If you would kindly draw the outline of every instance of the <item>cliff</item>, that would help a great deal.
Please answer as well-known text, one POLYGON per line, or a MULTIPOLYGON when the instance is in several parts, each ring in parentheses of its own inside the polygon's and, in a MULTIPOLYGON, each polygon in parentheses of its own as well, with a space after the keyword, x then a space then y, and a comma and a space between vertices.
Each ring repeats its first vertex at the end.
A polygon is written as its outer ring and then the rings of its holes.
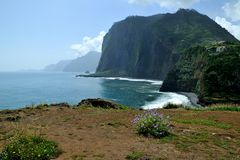
POLYGON ((240 103, 240 44, 238 43, 219 42, 219 43, 214 44, 206 46, 199 46, 188 49, 181 57, 177 64, 175 66, 169 73, 166 78, 160 90, 163 91, 168 91, 175 92, 179 91, 192 92, 196 92, 200 98, 200 102, 205 104, 218 103, 240 103))
POLYGON ((97 70, 96 76, 118 76, 138 78, 157 79, 163 80, 178 60, 181 53, 186 49, 192 46, 195 46, 199 44, 207 44, 213 41, 219 41, 223 40, 235 42, 238 41, 231 34, 205 15, 203 15, 194 10, 181 9, 173 14, 160 14, 148 17, 134 16, 129 17, 122 21, 115 23, 104 38, 102 54, 97 70))

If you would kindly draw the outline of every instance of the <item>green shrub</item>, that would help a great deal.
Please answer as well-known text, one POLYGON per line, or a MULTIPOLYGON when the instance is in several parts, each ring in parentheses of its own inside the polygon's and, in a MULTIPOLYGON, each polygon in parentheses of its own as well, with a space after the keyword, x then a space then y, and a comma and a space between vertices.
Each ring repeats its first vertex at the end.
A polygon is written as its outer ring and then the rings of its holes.
POLYGON ((184 106, 182 105, 172 104, 170 103, 166 105, 162 108, 167 109, 171 109, 184 108, 184 106))
POLYGON ((207 110, 214 111, 229 111, 236 112, 240 112, 240 107, 213 107, 211 108, 207 108, 207 110))
POLYGON ((240 105, 234 104, 214 104, 216 105, 212 105, 206 108, 206 110, 215 111, 227 111, 240 112, 240 105))
POLYGON ((145 111, 145 113, 134 118, 133 122, 136 126, 136 128, 137 132, 141 135, 148 136, 146 137, 151 136, 155 138, 159 138, 164 137, 170 134, 171 125, 170 124, 168 120, 168 117, 165 117, 161 114, 160 114, 153 110, 149 110, 151 111, 145 111))
POLYGON ((132 152, 132 153, 126 156, 126 160, 138 160, 144 156, 144 153, 140 152, 132 152))
POLYGON ((1 154, 0 155, 0 159, 3 160, 49 160, 57 156, 60 152, 57 147, 57 145, 55 142, 46 140, 41 137, 35 136, 22 136, 17 138, 4 147, 4 148, 1 154))

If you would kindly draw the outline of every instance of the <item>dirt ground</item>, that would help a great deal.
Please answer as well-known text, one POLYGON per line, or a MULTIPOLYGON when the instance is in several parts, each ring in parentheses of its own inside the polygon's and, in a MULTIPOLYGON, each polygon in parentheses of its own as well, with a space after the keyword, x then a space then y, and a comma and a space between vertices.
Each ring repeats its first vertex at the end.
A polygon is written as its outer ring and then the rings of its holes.
POLYGON ((140 114, 144 111, 136 110, 110 110, 91 108, 46 107, 48 108, 31 108, 14 111, 0 111, 0 152, 3 147, 10 139, 18 134, 40 135, 46 138, 57 142, 63 153, 56 159, 61 160, 80 160, 84 159, 89 160, 124 160, 129 154, 140 153, 144 155, 141 159, 151 159, 155 160, 170 159, 170 160, 183 159, 205 160, 212 159, 240 159, 240 112, 206 111, 197 111, 181 109, 170 110, 162 109, 158 111, 166 116, 170 116, 170 120, 173 125, 172 135, 161 139, 148 138, 138 135, 131 121, 138 114, 140 114))

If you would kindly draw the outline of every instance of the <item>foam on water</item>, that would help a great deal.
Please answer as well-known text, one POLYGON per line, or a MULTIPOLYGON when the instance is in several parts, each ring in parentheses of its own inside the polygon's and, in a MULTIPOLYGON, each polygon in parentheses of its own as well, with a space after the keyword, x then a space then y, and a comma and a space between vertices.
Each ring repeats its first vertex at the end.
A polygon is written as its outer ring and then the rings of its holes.
POLYGON ((188 104, 189 100, 184 96, 173 93, 160 93, 159 91, 162 81, 143 79, 137 79, 116 77, 108 78, 86 78, 82 77, 78 78, 74 78, 75 73, 13 73, 0 73, 0 77, 1 81, 0 86, 0 99, 1 97, 0 105, 0 109, 16 109, 20 107, 28 106, 33 104, 50 103, 57 103, 66 102, 70 104, 77 104, 80 100, 88 98, 95 98, 97 97, 105 99, 109 99, 121 104, 135 108, 143 107, 145 109, 160 108, 169 103, 180 104, 188 104))
MULTIPOLYGON (((150 92, 152 93, 159 94, 159 97, 154 101, 149 102, 145 102, 145 105, 141 106, 141 108, 146 109, 151 109, 162 108, 166 105, 170 103, 172 104, 183 105, 191 105, 191 103, 189 99, 185 96, 180 94, 169 92, 159 92, 158 90, 154 90, 150 92)), ((113 80, 131 81, 136 82, 147 82, 153 85, 162 85, 163 81, 152 80, 144 79, 125 78, 120 77, 104 77, 104 79, 113 80)), ((140 92, 139 90, 140 93, 144 93, 144 91, 140 92)))
POLYGON ((150 83, 154 85, 162 85, 163 81, 152 80, 144 79, 139 79, 129 78, 115 77, 105 77, 102 79, 115 80, 129 81, 138 82, 146 82, 150 83))
POLYGON ((182 105, 180 104, 185 105, 190 105, 191 103, 190 101, 186 96, 175 93, 167 92, 161 92, 160 91, 161 95, 157 100, 150 102, 146 103, 145 105, 140 108, 142 108, 148 110, 146 109, 151 109, 162 108, 166 105, 170 103, 173 104, 182 105))

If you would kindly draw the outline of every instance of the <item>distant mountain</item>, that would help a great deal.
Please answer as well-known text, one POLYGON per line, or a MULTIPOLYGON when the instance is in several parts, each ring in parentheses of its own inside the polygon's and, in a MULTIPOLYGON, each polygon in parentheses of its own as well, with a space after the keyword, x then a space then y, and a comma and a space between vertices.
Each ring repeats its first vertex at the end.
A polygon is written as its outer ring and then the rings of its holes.
POLYGON ((88 54, 82 57, 76 58, 78 59, 73 60, 66 66, 65 67, 63 70, 65 72, 83 72, 88 71, 95 72, 99 62, 101 55, 100 53, 96 52, 89 52, 88 54))
POLYGON ((160 90, 162 91, 173 92, 183 91, 188 92, 194 92, 198 94, 200 99, 200 102, 204 104, 221 103, 240 103, 240 43, 235 43, 222 42, 214 44, 205 46, 197 46, 189 49, 184 53, 182 54, 180 59, 174 67, 169 73, 166 78, 160 90))
POLYGON ((55 72, 55 71, 59 72, 63 71, 66 66, 71 63, 72 60, 63 60, 59 62, 58 63, 49 65, 44 68, 44 71, 48 71, 55 72))
POLYGON ((77 58, 77 59, 61 61, 56 64, 53 64, 46 67, 45 68, 44 70, 47 71, 51 71, 68 72, 87 72, 85 71, 95 72, 99 62, 101 54, 98 52, 89 52, 88 54, 82 57, 77 58))
POLYGON ((138 78, 157 79, 163 80, 176 63, 183 52, 190 47, 191 47, 201 44, 205 45, 213 41, 223 41, 238 42, 238 40, 227 31, 207 16, 199 13, 195 10, 181 9, 173 14, 160 14, 148 17, 138 16, 131 16, 122 21, 115 23, 104 38, 102 55, 95 76, 117 76, 138 78))

